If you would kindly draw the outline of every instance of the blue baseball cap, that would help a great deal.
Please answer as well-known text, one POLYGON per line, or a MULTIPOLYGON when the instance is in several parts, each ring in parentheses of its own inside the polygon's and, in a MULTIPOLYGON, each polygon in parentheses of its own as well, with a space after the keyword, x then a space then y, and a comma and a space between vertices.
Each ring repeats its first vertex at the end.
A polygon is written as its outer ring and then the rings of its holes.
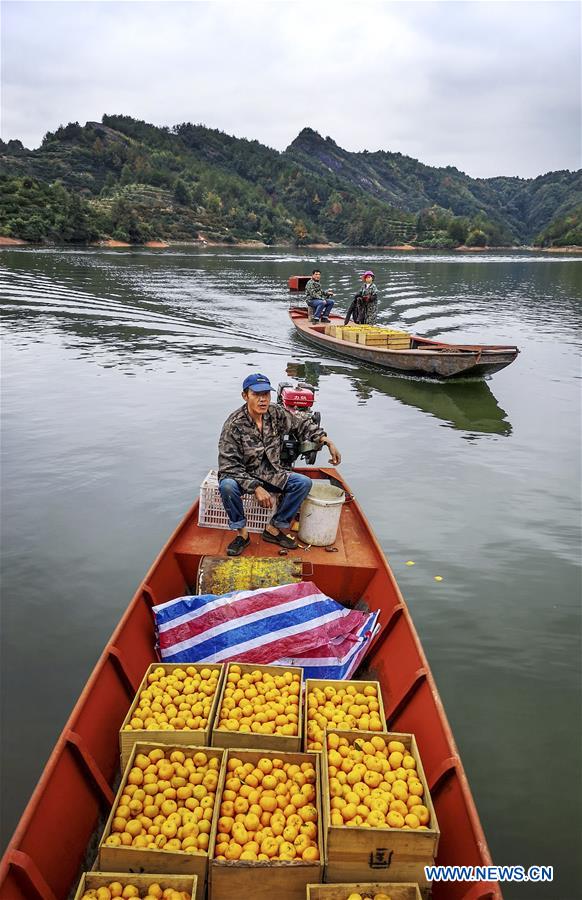
POLYGON ((270 383, 269 379, 265 376, 259 373, 253 373, 245 378, 243 385, 243 391, 250 389, 256 393, 274 390, 270 383))

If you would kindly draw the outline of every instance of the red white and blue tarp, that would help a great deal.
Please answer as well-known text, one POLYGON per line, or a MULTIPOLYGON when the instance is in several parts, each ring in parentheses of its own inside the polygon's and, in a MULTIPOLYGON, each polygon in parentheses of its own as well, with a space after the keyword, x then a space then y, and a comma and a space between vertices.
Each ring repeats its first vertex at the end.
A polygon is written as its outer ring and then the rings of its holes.
POLYGON ((378 620, 379 613, 367 613, 346 608, 324 594, 310 581, 246 591, 237 591, 222 595, 205 595, 180 597, 153 608, 158 639, 158 650, 162 662, 190 663, 240 661, 261 664, 280 664, 303 666, 306 677, 337 679, 351 677, 366 653, 371 640, 379 629, 378 620))

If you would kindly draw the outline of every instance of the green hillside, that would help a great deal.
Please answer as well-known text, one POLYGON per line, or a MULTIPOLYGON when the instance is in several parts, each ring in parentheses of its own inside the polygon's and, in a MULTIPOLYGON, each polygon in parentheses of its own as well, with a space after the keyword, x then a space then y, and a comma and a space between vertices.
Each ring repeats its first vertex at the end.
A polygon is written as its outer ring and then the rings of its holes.
POLYGON ((514 178, 472 179, 453 168, 437 169, 396 153, 350 153, 306 128, 283 154, 254 141, 235 138, 203 126, 184 123, 171 128, 154 126, 125 116, 104 116, 102 122, 72 123, 47 134, 38 150, 26 150, 19 141, 0 142, 0 235, 37 242, 54 241, 81 243, 103 238, 140 243, 150 240, 186 241, 203 240, 234 244, 250 240, 273 244, 334 243, 359 246, 384 246, 404 242, 426 247, 505 245, 525 242, 542 233, 556 217, 567 215, 582 201, 582 173, 556 172, 531 180, 514 178))
POLYGON ((544 229, 537 236, 534 242, 537 246, 550 248, 555 247, 559 248, 571 246, 582 246, 582 204, 581 204, 566 214, 558 216, 544 229))
POLYGON ((353 153, 343 150, 329 138, 324 139, 312 129, 304 129, 288 148, 286 154, 303 165, 313 174, 331 172, 344 181, 400 209, 417 212, 434 205, 450 210, 455 216, 468 217, 481 216, 498 226, 501 244, 506 240, 528 243, 554 216, 565 214, 582 202, 582 171, 572 172, 566 171, 554 172, 531 179, 508 177, 473 179, 453 167, 439 168, 427 166, 410 157, 384 151, 353 153))

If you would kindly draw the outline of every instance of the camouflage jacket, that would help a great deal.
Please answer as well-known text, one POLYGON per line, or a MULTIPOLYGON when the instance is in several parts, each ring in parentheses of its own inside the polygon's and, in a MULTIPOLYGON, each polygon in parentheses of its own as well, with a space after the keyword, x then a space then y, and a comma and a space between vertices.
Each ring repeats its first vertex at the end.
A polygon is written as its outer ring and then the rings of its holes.
POLYGON ((378 290, 375 284, 373 283, 363 285, 359 292, 360 296, 365 299, 369 302, 377 301, 378 297, 378 290))
POLYGON ((323 288, 320 282, 316 281, 312 278, 310 278, 305 287, 305 300, 308 305, 312 304, 317 301, 321 301, 327 299, 326 293, 323 288))
POLYGON ((248 413, 246 403, 229 416, 224 424, 219 441, 219 481, 226 477, 236 480, 244 492, 252 493, 257 486, 265 486, 272 485, 280 489, 285 487, 290 472, 281 466, 281 449, 284 435, 292 431, 303 441, 319 441, 326 433, 310 419, 296 416, 277 404, 270 404, 268 411, 263 415, 263 432, 260 432, 248 413))

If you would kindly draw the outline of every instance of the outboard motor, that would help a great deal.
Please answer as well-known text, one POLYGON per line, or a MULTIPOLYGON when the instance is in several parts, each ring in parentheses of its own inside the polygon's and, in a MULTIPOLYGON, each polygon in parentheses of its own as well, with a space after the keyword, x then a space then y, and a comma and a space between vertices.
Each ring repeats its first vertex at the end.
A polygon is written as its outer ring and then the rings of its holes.
MULTIPOLYGON (((310 418, 319 427, 321 420, 321 414, 312 410, 315 399, 315 388, 310 385, 300 382, 295 385, 291 382, 282 382, 278 384, 277 395, 277 402, 297 416, 310 418)), ((283 447, 281 457, 282 464, 290 469, 300 456, 309 465, 314 465, 320 445, 307 441, 301 442, 298 436, 292 432, 284 435, 283 447)))

